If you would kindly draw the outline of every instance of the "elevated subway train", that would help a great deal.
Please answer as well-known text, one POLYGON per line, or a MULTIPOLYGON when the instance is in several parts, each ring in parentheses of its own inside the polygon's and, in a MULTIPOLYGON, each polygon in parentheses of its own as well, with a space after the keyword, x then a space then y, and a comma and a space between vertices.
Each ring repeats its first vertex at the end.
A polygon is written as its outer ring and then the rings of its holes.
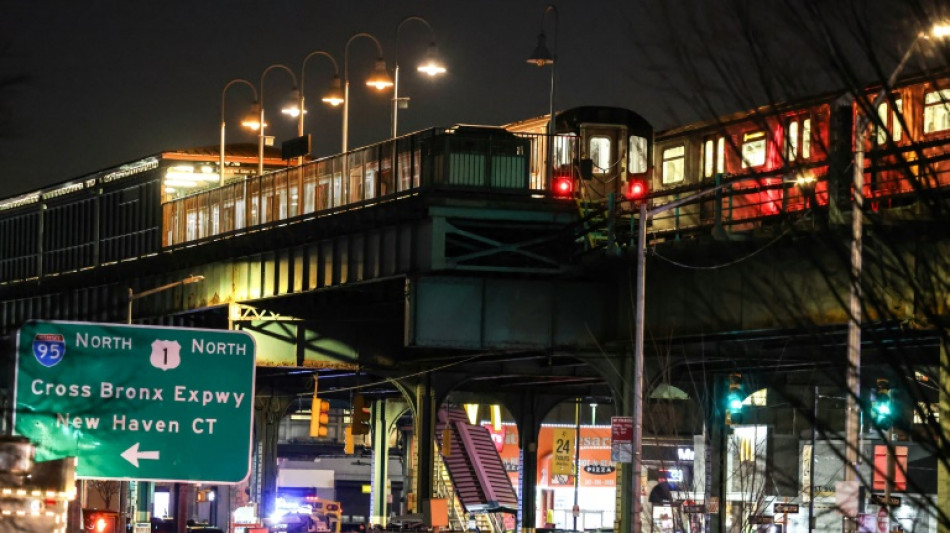
MULTIPOLYGON (((235 159, 228 149, 224 186, 219 186, 218 152, 207 150, 167 152, 0 202, 0 285, 47 277, 141 257, 200 242, 294 223, 347 210, 360 209, 433 190, 521 197, 528 201, 553 197, 543 170, 548 137, 528 121, 507 127, 459 126, 426 130, 289 168, 281 168, 258 177, 247 174, 252 162, 235 159)), ((559 177, 579 182, 578 161, 591 156, 599 165, 593 173, 597 185, 579 189, 596 199, 618 189, 625 179, 628 137, 638 139, 636 169, 649 169, 646 149, 653 136, 652 127, 638 115, 622 109, 589 107, 565 111, 557 115, 558 135, 554 135, 559 177)), ((271 168, 281 165, 278 160, 265 160, 271 168)))
MULTIPOLYGON (((771 106, 656 133, 645 119, 629 110, 605 107, 580 107, 555 114, 555 135, 547 137, 548 116, 496 127, 462 126, 427 130, 259 176, 252 175, 251 164, 228 153, 224 186, 218 186, 217 152, 173 152, 150 157, 52 187, 0 201, 0 285, 46 277, 148 255, 206 240, 274 227, 437 190, 575 201, 583 208, 600 208, 628 193, 629 184, 646 183, 653 206, 697 197, 650 220, 654 234, 719 231, 740 233, 813 208, 836 209, 850 202, 850 166, 854 149, 853 125, 861 104, 836 93, 788 104, 771 106), (553 165, 545 172, 549 139, 553 165)), ((864 193, 872 209, 898 208, 914 202, 913 192, 950 186, 950 72, 938 76, 907 78, 891 89, 875 113, 867 136, 864 193)), ((278 159, 266 160, 270 169, 283 165, 278 159)), ((870 86, 868 95, 881 90, 870 86)))
POLYGON ((697 196, 703 191, 717 191, 651 218, 651 231, 658 235, 715 228, 723 232, 743 232, 814 207, 833 212, 850 209, 854 155, 856 147, 855 125, 859 112, 880 93, 886 96, 869 115, 869 126, 864 135, 864 178, 862 191, 867 206, 874 211, 914 205, 921 190, 936 190, 950 185, 950 75, 946 72, 939 76, 922 76, 903 80, 884 94, 879 86, 866 88, 865 97, 857 100, 846 94, 831 94, 788 104, 766 107, 658 133, 656 137, 650 199, 655 206, 697 196))

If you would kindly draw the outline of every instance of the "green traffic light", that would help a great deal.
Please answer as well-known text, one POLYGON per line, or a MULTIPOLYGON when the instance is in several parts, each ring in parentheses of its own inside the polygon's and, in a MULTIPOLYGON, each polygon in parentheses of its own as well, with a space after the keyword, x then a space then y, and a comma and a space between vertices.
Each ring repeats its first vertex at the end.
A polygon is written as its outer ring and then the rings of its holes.
POLYGON ((727 400, 727 405, 730 410, 734 412, 737 412, 741 410, 743 406, 743 402, 742 399, 738 393, 733 392, 728 395, 727 400))

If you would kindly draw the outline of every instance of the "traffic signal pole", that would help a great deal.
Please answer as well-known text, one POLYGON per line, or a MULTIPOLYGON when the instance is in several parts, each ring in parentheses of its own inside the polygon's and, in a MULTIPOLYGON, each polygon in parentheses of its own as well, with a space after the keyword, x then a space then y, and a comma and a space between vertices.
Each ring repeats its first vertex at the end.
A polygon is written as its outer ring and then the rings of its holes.
POLYGON ((629 376, 629 369, 624 377, 631 392, 631 403, 629 411, 633 418, 632 455, 632 485, 628 490, 633 496, 630 501, 630 509, 621 509, 623 514, 629 513, 630 521, 629 530, 633 533, 640 533, 642 529, 641 516, 642 441, 643 403, 643 387, 644 363, 643 340, 645 321, 645 264, 647 223, 653 216, 697 200, 702 197, 717 193, 723 188, 739 182, 757 178, 753 176, 736 180, 707 189, 666 204, 648 208, 645 190, 642 197, 636 200, 639 216, 637 245, 634 341, 634 354, 633 375, 629 376))

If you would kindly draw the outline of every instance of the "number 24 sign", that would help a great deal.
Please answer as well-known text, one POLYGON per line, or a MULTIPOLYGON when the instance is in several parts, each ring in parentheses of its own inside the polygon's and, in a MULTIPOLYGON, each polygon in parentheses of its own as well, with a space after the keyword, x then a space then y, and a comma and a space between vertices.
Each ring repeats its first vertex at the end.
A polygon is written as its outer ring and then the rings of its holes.
POLYGON ((553 432, 553 453, 551 471, 552 475, 573 475, 573 466, 575 439, 575 433, 574 429, 559 428, 553 432))

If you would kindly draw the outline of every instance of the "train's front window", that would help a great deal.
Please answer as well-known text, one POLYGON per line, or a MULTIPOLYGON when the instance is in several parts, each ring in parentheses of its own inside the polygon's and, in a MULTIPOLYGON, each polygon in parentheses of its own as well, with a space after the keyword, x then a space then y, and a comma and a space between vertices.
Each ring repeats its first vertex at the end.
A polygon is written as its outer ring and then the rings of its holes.
POLYGON ((568 136, 559 135, 555 137, 554 152, 555 167, 570 166, 573 159, 573 145, 572 147, 573 138, 568 136))
POLYGON ((638 136, 629 136, 628 166, 628 172, 633 173, 645 173, 648 169, 648 157, 647 155, 648 147, 646 138, 638 136))
POLYGON ((594 173, 602 174, 607 173, 612 165, 611 158, 611 138, 604 136, 592 136, 589 141, 589 156, 593 163, 593 169, 594 173))

